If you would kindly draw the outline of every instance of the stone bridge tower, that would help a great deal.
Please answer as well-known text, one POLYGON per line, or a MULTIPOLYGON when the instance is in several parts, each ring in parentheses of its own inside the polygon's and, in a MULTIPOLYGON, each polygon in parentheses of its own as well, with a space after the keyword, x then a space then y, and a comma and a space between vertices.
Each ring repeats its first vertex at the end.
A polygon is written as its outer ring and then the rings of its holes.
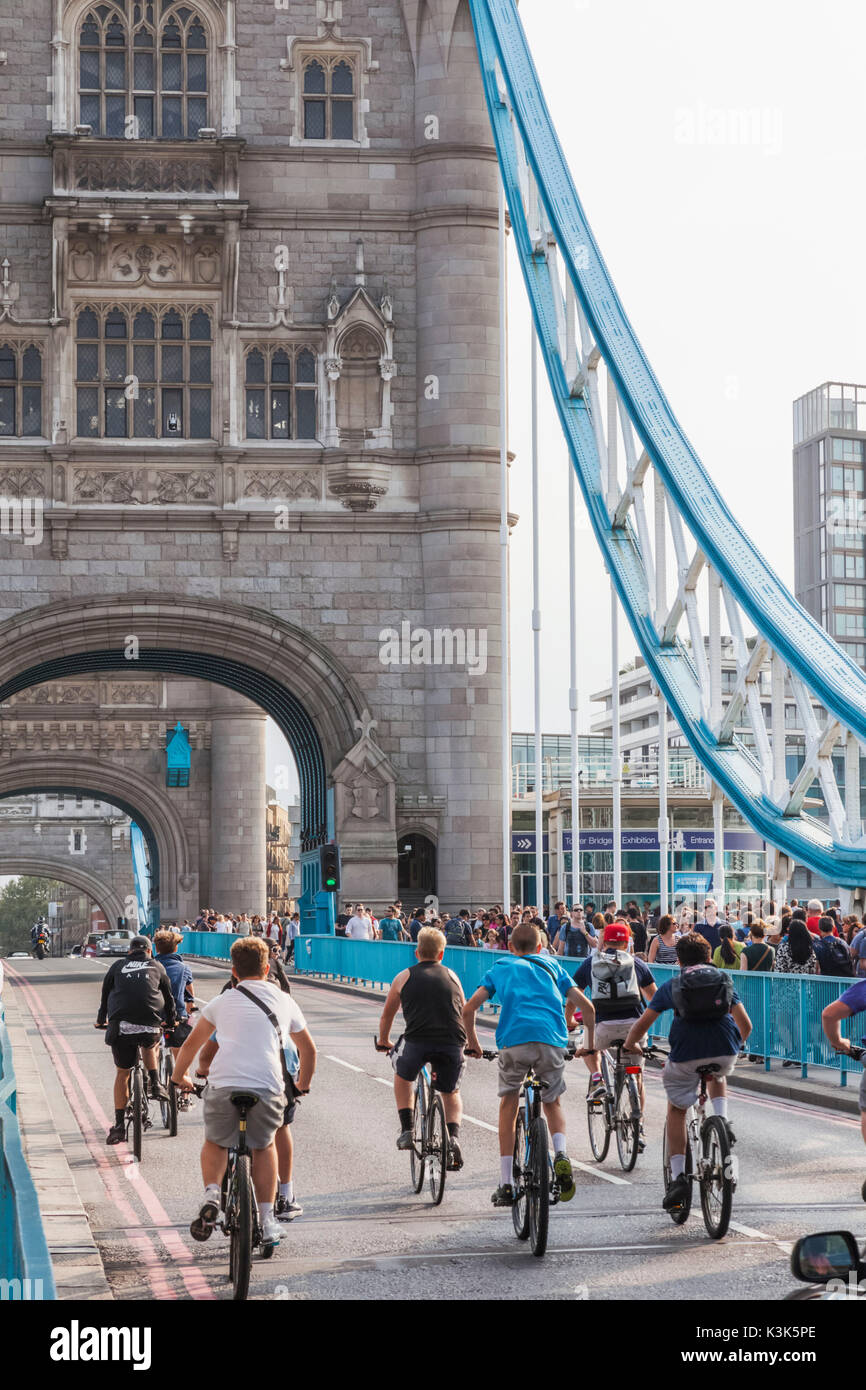
MULTIPOLYGON (((466 0, 30 0, 25 21, 0 18, 0 263, 0 699, 35 682, 147 663, 148 669, 212 680, 256 701, 282 724, 300 765, 305 883, 314 888, 317 845, 336 834, 343 845, 345 893, 383 905, 397 892, 398 846, 415 845, 429 877, 408 878, 413 896, 436 890, 445 905, 492 902, 500 890, 498 730, 503 699, 499 623, 496 169, 466 0)), ((231 840, 229 806, 220 833, 231 840)))

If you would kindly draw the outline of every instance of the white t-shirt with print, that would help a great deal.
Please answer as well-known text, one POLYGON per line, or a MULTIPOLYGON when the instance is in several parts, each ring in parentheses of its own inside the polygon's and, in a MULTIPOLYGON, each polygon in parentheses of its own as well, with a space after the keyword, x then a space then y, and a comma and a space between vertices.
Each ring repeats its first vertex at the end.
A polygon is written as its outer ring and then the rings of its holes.
POLYGON ((276 1017, 282 1028, 281 1040, 267 1015, 250 999, 246 998, 235 988, 216 996, 200 1012, 214 1027, 219 1048, 210 1068, 209 1081, 213 1087, 248 1087, 253 1090, 276 1094, 283 1090, 283 1076, 279 1050, 289 1041, 289 1035, 303 1031, 307 1027, 304 1015, 292 997, 267 981, 247 980, 241 982, 244 988, 257 995, 276 1017))

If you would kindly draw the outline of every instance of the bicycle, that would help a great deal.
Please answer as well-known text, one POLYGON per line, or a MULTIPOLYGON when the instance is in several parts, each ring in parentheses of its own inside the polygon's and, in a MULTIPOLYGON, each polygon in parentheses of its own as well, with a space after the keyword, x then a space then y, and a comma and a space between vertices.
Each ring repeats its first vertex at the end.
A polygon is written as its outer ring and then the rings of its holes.
POLYGON ((178 1118, 179 1100, 177 1088, 172 1080, 174 1061, 168 1042, 168 1035, 172 1030, 163 1030, 160 1035, 158 1065, 158 1074, 161 1087, 167 1098, 159 1101, 163 1126, 168 1132, 170 1137, 176 1137, 178 1128, 178 1118))
MULTIPOLYGON (((587 1095, 587 1116, 590 1144, 595 1160, 600 1163, 607 1157, 612 1132, 616 1134, 617 1152, 622 1169, 627 1172, 632 1171, 642 1147, 641 1132, 642 1115, 639 1082, 642 1067, 636 1063, 627 1063, 623 1058, 624 1037, 609 1044, 617 1051, 611 1079, 610 1060, 607 1050, 601 1052, 601 1070, 604 1086, 604 1096, 587 1095)), ((580 1055, 588 1055, 584 1049, 580 1055)))
MULTIPOLYGON (((531 1066, 524 1077, 520 1088, 512 1171, 514 1196, 511 1210, 514 1229, 519 1240, 529 1240, 532 1255, 542 1257, 547 1249, 550 1207, 559 1203, 561 1188, 550 1153, 550 1142, 547 1122, 542 1112, 542 1093, 547 1084, 537 1077, 531 1066)), ((576 1054, 573 1043, 569 1043, 565 1058, 571 1061, 576 1054)), ((490 1061, 499 1054, 483 1052, 483 1056, 490 1061)))
MULTIPOLYGON (((706 1114, 708 1078, 720 1070, 718 1064, 714 1063, 696 1069, 701 1081, 698 1100, 686 1111, 686 1132, 685 1175, 688 1180, 687 1194, 682 1204, 668 1213, 676 1225, 683 1225, 690 1215, 694 1183, 698 1183, 704 1224, 711 1239, 720 1240, 728 1231, 732 1209, 733 1196, 736 1189, 736 1161, 733 1156, 727 1123, 721 1116, 706 1114)), ((663 1135, 663 1174, 666 1193, 672 1181, 666 1122, 663 1135)))
POLYGON ((141 1161, 143 1133, 153 1127, 150 1115, 147 1091, 147 1076, 143 1061, 141 1047, 137 1046, 136 1061, 130 1075, 129 1093, 125 1113, 126 1139, 128 1144, 130 1128, 132 1132, 132 1147, 134 1156, 137 1161, 141 1161))
MULTIPOLYGON (((231 1103, 239 1110, 239 1139, 237 1145, 228 1150, 226 1169, 222 1181, 220 1204, 221 1217, 218 1223, 222 1231, 229 1239, 229 1275, 233 1288, 233 1301, 245 1301, 248 1295, 254 1249, 261 1247, 262 1258, 268 1259, 274 1254, 275 1245, 263 1241, 252 1177, 252 1153, 246 1142, 247 1113, 258 1102, 258 1097, 249 1093, 238 1092, 231 1095, 231 1103)), ((206 1085, 197 1085, 193 1088, 196 1095, 201 1097, 206 1089, 206 1085)))
MULTIPOLYGON (((410 1152, 410 1165, 412 1190, 420 1195, 427 1175, 433 1206, 439 1206, 443 1198, 451 1144, 441 1095, 433 1086, 434 1075, 427 1063, 421 1068, 415 1082, 413 1108, 413 1143, 410 1152)), ((381 1046, 374 1034, 374 1044, 378 1052, 385 1052, 390 1056, 395 1049, 381 1046)), ((483 1057, 492 1058, 499 1054, 483 1052, 483 1057)))

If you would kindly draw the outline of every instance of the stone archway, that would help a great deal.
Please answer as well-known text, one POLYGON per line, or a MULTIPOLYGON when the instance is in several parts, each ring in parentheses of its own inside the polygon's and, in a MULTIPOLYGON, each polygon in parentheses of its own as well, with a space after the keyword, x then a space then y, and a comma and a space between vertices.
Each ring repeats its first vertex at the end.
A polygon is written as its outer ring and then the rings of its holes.
MULTIPOLYGON (((256 703, 277 722, 290 744, 300 775, 302 803, 302 851, 311 854, 329 835, 328 780, 358 742, 358 730, 366 713, 366 701, 358 685, 324 645, 301 630, 259 610, 207 600, 172 599, 147 593, 121 598, 96 597, 55 603, 19 615, 0 625, 0 703, 29 686, 88 671, 144 669, 186 674, 227 686, 256 703)), ((358 839, 357 883, 344 888, 364 896, 363 868, 366 840, 362 818, 348 821, 341 836, 352 860, 353 840, 358 839)), ((391 837, 388 852, 396 884, 396 848, 393 795, 388 802, 388 827, 380 823, 380 868, 384 832, 391 837)), ((392 786, 398 779, 380 749, 376 757, 392 786)), ((109 789, 102 778, 96 784, 108 797, 109 789)), ((365 894, 378 900, 382 892, 365 894)))
POLYGON ((0 875, 22 875, 55 880, 83 892, 98 905, 109 924, 113 924, 125 915, 124 900, 114 888, 97 875, 81 867, 71 866, 67 860, 55 860, 49 857, 22 855, 18 853, 7 855, 0 848, 0 875))
POLYGON ((131 787, 127 769, 65 752, 33 754, 26 759, 0 760, 0 798, 36 792, 58 792, 75 793, 109 802, 132 817, 145 834, 151 859, 152 889, 162 917, 183 918, 198 911, 198 872, 183 821, 167 798, 160 797, 146 781, 140 780, 131 787))

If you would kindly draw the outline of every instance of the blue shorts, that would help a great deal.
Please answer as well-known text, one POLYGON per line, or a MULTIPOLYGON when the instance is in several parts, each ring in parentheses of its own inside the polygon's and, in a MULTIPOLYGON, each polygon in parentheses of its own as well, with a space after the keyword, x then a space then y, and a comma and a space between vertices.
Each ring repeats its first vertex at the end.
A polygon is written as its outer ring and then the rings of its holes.
POLYGON ((426 1043, 422 1040, 410 1040, 401 1036, 392 1054, 392 1064, 397 1075, 403 1080, 414 1082, 425 1064, 430 1063, 433 1089, 446 1094, 458 1091, 465 1065, 464 1046, 459 1044, 426 1043))

